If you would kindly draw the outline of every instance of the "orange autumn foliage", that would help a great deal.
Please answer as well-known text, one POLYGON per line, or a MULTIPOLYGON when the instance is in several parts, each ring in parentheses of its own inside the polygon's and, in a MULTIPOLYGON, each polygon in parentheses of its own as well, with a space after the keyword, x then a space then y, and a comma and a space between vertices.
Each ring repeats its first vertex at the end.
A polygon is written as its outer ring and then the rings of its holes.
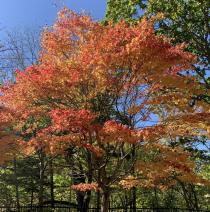
POLYGON ((10 121, 12 112, 8 109, 2 106, 0 106, 0 118, 1 116, 0 123, 0 156, 1 154, 0 160, 0 164, 2 164, 12 159, 17 150, 16 137, 14 133, 9 129, 11 126, 11 125, 10 121))
POLYGON ((80 183, 81 184, 73 185, 70 187, 74 190, 83 191, 81 192, 87 191, 91 191, 89 190, 96 191, 101 190, 98 188, 98 184, 97 183, 93 183, 87 184, 89 183, 84 184, 80 183))
MULTIPOLYGON (((201 85, 191 76, 184 76, 185 71, 192 68, 192 64, 196 59, 192 54, 184 51, 185 44, 173 46, 168 38, 156 35, 153 26, 153 20, 144 19, 135 25, 130 25, 123 21, 116 24, 109 23, 105 26, 92 20, 89 16, 76 14, 64 8, 59 14, 55 25, 51 28, 47 28, 43 31, 39 64, 29 67, 23 71, 17 71, 17 78, 15 83, 2 88, 3 96, 0 97, 4 105, 14 111, 15 115, 9 117, 15 129, 21 132, 23 137, 27 134, 33 133, 28 142, 20 141, 26 152, 30 152, 42 149, 51 154, 61 154, 72 145, 91 152, 93 165, 97 165, 96 160, 103 163, 111 148, 121 150, 122 154, 134 145, 141 147, 141 140, 149 144, 154 141, 163 148, 160 166, 150 161, 143 166, 144 170, 136 170, 142 173, 151 185, 155 185, 163 178, 169 178, 175 172, 187 178, 191 176, 194 168, 187 159, 182 160, 183 154, 176 154, 165 144, 161 143, 161 139, 166 139, 199 134, 209 136, 209 108, 205 105, 197 105, 193 108, 188 103, 195 93, 205 93, 201 85), (122 125, 115 117, 110 115, 108 120, 100 122, 100 111, 94 111, 94 102, 102 93, 114 99, 112 108, 121 108, 120 114, 130 114, 138 118, 138 122, 131 126, 122 125), (150 120, 150 114, 157 114, 161 117, 156 125, 142 129, 138 129, 138 123, 150 120), (51 120, 44 125, 37 120, 44 117, 51 120), (33 116, 35 121, 26 126, 27 122, 33 116), (164 111, 165 117, 160 116, 161 112, 158 107, 164 111), (163 167, 167 167, 166 171, 158 174, 163 167)), ((114 177, 119 181, 127 177, 127 170, 117 178, 116 172, 120 170, 116 169, 110 177, 104 175, 98 182, 98 187, 103 188, 115 182, 114 177)), ((117 159, 114 157, 113 167, 122 166, 121 160, 126 160, 126 154, 117 159)), ((83 185, 74 187, 84 191, 83 185)), ((108 103, 104 101, 102 106, 106 107, 108 103)), ((158 146, 151 145, 155 151, 158 146)))
POLYGON ((148 188, 152 187, 157 188, 164 190, 171 186, 175 185, 178 181, 195 184, 209 186, 209 181, 202 178, 196 175, 194 171, 195 169, 195 165, 193 161, 189 159, 190 153, 186 151, 179 147, 173 148, 162 145, 155 143, 153 144, 147 144, 144 148, 145 153, 146 152, 151 154, 149 159, 145 159, 136 163, 136 168, 140 174, 136 176, 129 175, 124 179, 119 182, 119 183, 123 188, 128 189, 138 186, 148 188))

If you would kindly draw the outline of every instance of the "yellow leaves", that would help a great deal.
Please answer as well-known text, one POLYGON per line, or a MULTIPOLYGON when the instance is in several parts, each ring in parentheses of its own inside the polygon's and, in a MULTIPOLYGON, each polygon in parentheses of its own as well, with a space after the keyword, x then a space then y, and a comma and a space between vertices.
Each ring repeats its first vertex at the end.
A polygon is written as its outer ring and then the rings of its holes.
POLYGON ((169 129, 171 128, 172 133, 171 134, 183 136, 203 135, 209 136, 208 133, 208 131, 210 123, 209 124, 210 113, 201 113, 197 112, 199 113, 181 113, 174 116, 170 116, 167 121, 169 123, 167 127, 169 129))
POLYGON ((164 13, 158 12, 160 13, 158 13, 154 16, 151 17, 151 21, 155 21, 154 22, 163 20, 165 17, 164 13))
POLYGON ((168 136, 167 135, 166 131, 164 126, 160 125, 153 125, 155 126, 147 127, 138 131, 138 135, 141 136, 142 140, 146 142, 153 141, 157 141, 164 137, 168 136))
POLYGON ((149 145, 147 145, 145 149, 148 155, 144 161, 138 161, 136 165, 137 171, 141 177, 139 184, 140 186, 149 187, 154 187, 162 189, 166 189, 166 188, 176 184, 177 180, 184 182, 199 183, 208 183, 204 180, 198 176, 194 173, 195 169, 195 165, 193 161, 189 158, 189 153, 183 150, 179 147, 173 148, 159 143, 154 143, 149 145))
POLYGON ((210 126, 208 126, 207 129, 207 135, 209 139, 210 137, 210 126))
POLYGON ((138 186, 139 182, 139 180, 135 177, 130 175, 128 176, 119 182, 119 185, 123 187, 125 189, 130 189, 134 187, 138 186))

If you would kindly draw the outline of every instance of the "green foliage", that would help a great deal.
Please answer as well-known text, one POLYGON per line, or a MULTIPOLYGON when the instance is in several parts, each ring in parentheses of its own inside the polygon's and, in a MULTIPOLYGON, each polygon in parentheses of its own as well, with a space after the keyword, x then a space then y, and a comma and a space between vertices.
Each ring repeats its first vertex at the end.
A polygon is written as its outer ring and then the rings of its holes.
POLYGON ((158 22, 157 25, 157 32, 168 36, 174 38, 174 43, 180 43, 185 42, 188 46, 188 50, 197 55, 199 62, 199 66, 196 66, 195 69, 197 75, 209 90, 210 87, 209 80, 208 81, 209 73, 210 54, 209 43, 209 18, 208 7, 209 1, 207 0, 200 1, 196 0, 175 0, 171 1, 163 0, 149 0, 146 12, 146 16, 150 17, 157 14, 161 12, 165 15, 165 19, 158 22))
POLYGON ((135 16, 138 16, 139 9, 144 9, 146 6, 143 0, 108 0, 107 3, 106 17, 105 19, 106 21, 111 20, 114 22, 116 22, 122 19, 123 19, 130 22, 131 21, 132 21, 135 16), (136 6, 138 5, 139 7, 136 6))

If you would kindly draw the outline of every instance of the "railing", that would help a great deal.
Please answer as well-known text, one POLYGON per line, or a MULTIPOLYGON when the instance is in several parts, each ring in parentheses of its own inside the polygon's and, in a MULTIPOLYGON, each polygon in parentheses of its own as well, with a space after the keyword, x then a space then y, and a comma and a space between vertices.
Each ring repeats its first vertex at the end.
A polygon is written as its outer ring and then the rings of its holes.
MULTIPOLYGON (((43 207, 37 206, 22 206, 18 208, 18 209, 14 207, 0 207, 0 212, 83 212, 83 210, 80 210, 76 208, 73 208, 69 206, 57 206, 53 208, 54 207, 48 206, 41 206, 43 207)), ((134 210, 135 209, 117 208, 109 208, 109 212, 152 212, 210 212, 210 210, 195 210, 191 209, 175 208, 137 208, 134 210)), ((86 211, 88 212, 99 212, 102 210, 95 208, 91 208, 86 211)))

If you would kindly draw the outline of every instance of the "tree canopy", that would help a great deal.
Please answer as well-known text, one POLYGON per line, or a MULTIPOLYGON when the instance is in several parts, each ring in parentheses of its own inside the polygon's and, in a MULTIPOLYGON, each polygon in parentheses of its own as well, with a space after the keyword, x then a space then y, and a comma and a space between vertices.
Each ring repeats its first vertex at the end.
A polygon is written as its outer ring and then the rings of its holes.
MULTIPOLYGON (((55 24, 51 27, 45 28, 42 34, 40 56, 36 64, 30 66, 23 70, 16 70, 16 82, 5 84, 1 89, 2 115, 0 120, 8 133, 16 135, 12 139, 14 143, 18 145, 24 154, 30 155, 38 153, 42 170, 40 173, 42 188, 39 192, 40 199, 43 193, 45 160, 49 156, 48 163, 58 156, 63 156, 71 168, 72 182, 71 188, 76 191, 77 201, 82 211, 89 202, 92 191, 101 192, 103 197, 102 211, 108 211, 109 199, 112 192, 117 189, 122 188, 130 189, 138 186, 143 187, 164 190, 178 183, 209 185, 207 180, 196 174, 196 166, 191 158, 192 154, 180 146, 175 145, 178 138, 210 137, 209 118, 210 114, 208 101, 199 101, 192 105, 192 99, 196 96, 202 96, 209 95, 205 80, 201 81, 194 73, 198 71, 194 65, 197 61, 196 57, 185 44, 176 42, 161 33, 157 33, 156 28, 158 17, 143 18, 132 24, 120 17, 113 18, 114 22, 108 21, 104 24, 92 20, 89 16, 82 14, 77 14, 64 7, 59 13, 55 24), (155 123, 149 125, 155 116, 159 117, 155 123)), ((123 14, 132 19, 137 3, 144 7, 143 2, 135 1, 128 1, 128 7, 123 14)), ((166 22, 160 22, 160 31, 162 26, 166 22)), ((9 147, 4 141, 0 143, 9 147)), ((199 59, 205 58, 198 54, 199 59)), ((198 48, 192 44, 192 48, 198 48)))

